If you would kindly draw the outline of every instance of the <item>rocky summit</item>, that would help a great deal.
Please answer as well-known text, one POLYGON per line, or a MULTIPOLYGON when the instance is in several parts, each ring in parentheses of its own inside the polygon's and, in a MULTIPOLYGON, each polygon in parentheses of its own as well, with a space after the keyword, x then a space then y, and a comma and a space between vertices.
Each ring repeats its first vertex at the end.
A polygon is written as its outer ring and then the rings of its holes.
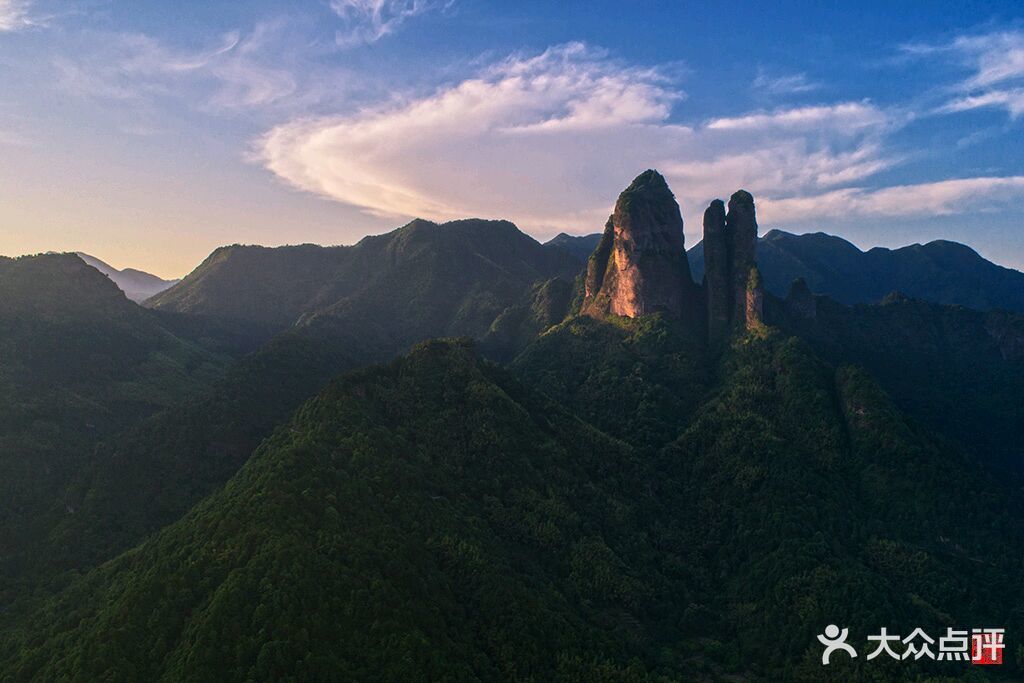
POLYGON ((761 278, 756 266, 757 222, 753 196, 745 190, 736 191, 727 204, 718 199, 711 202, 703 217, 705 274, 701 286, 693 283, 684 247, 683 223, 678 205, 664 178, 653 169, 639 175, 619 197, 600 242, 589 260, 582 312, 595 318, 610 314, 633 318, 656 312, 683 319, 692 330, 706 331, 709 342, 713 347, 728 339, 734 331, 755 327, 761 323, 763 294, 761 278))
POLYGON ((678 205, 664 178, 655 170, 647 170, 636 178, 619 196, 600 243, 589 261, 585 289, 584 311, 592 315, 611 314, 633 318, 649 313, 662 312, 673 317, 680 317, 691 308, 694 292, 694 287, 685 253, 683 223, 678 205))

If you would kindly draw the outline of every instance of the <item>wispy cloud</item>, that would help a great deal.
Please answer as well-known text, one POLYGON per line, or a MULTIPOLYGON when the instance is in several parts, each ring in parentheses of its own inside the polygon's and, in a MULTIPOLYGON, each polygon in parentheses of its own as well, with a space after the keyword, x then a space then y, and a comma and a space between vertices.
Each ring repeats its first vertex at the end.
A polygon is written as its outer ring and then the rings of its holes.
POLYGON ((753 88, 769 95, 790 95, 811 92, 820 88, 819 84, 808 79, 806 73, 782 74, 771 74, 762 67, 758 69, 758 73, 752 84, 753 88))
POLYGON ((448 9, 455 0, 331 0, 330 7, 346 25, 336 32, 335 40, 339 47, 351 47, 375 42, 393 33, 407 20, 430 11, 448 9))
POLYGON ((1019 203, 1024 197, 1024 176, 976 177, 885 187, 876 189, 846 188, 821 194, 781 199, 767 198, 759 201, 759 209, 767 221, 789 221, 805 219, 809 216, 835 218, 844 218, 858 216, 891 217, 949 215, 978 210, 989 210, 1012 203, 1019 203))
POLYGON ((1024 113, 1024 31, 1001 31, 985 34, 960 36, 951 42, 939 45, 917 44, 904 46, 904 52, 920 56, 933 56, 938 55, 954 59, 964 65, 970 71, 970 75, 947 90, 952 95, 936 111, 940 113, 959 112, 982 108, 1003 108, 1013 119, 1024 113))
POLYGON ((263 164, 292 186, 361 207, 374 214, 445 219, 470 215, 509 217, 539 234, 557 230, 592 231, 599 228, 615 194, 629 174, 654 165, 669 176, 691 227, 708 200, 743 186, 753 191, 788 197, 795 193, 812 193, 861 180, 901 161, 885 151, 880 139, 903 119, 868 102, 843 102, 825 106, 781 109, 687 125, 671 121, 672 110, 685 96, 663 70, 627 65, 581 43, 552 48, 538 55, 517 55, 483 68, 476 76, 441 88, 427 96, 343 116, 296 120, 272 129, 258 144, 263 164))
POLYGON ((831 105, 778 109, 772 112, 759 112, 736 117, 730 117, 714 119, 708 122, 707 128, 713 130, 819 129, 861 129, 875 127, 888 124, 890 116, 867 101, 863 102, 847 102, 831 105))
POLYGON ((968 88, 983 88, 1024 77, 1024 33, 1015 31, 975 36, 966 36, 957 38, 951 47, 968 57, 976 69, 976 73, 964 84, 968 88))
POLYGON ((949 113, 967 111, 981 108, 996 107, 1005 109, 1014 120, 1024 112, 1024 88, 1015 88, 1013 89, 997 89, 974 95, 958 97, 947 102, 937 110, 941 113, 949 113))
POLYGON ((8 32, 20 30, 35 25, 37 22, 30 16, 31 0, 0 0, 0 32, 8 32))
POLYGON ((119 100, 144 100, 162 97, 177 98, 196 108, 209 111, 233 111, 249 109, 298 111, 314 103, 332 87, 337 88, 338 71, 317 71, 305 64, 296 65, 285 22, 260 22, 250 32, 232 31, 224 34, 203 49, 193 50, 176 49, 153 37, 141 34, 117 34, 94 37, 87 48, 72 56, 54 58, 58 84, 66 90, 80 95, 119 100))

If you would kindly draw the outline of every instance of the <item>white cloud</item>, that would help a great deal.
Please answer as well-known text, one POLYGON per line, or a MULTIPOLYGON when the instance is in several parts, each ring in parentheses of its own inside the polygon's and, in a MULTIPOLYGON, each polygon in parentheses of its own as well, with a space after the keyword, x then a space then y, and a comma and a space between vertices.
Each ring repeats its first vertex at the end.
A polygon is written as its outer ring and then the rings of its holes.
POLYGON ((331 0, 330 7, 345 24, 344 28, 336 32, 335 40, 339 47, 348 47, 376 42, 397 30, 406 20, 429 11, 449 8, 454 0, 443 2, 436 0, 331 0))
POLYGON ((953 49, 962 53, 971 61, 976 70, 975 74, 965 83, 965 87, 970 89, 987 87, 1010 80, 1024 78, 1024 33, 1013 31, 976 36, 964 36, 955 40, 952 45, 953 49))
POLYGON ((906 52, 921 55, 951 55, 969 69, 970 75, 949 89, 954 96, 937 109, 938 113, 959 112, 982 108, 1003 108, 1015 119, 1024 112, 1024 31, 1003 31, 980 35, 961 36, 949 43, 937 46, 923 45, 904 46, 906 52))
POLYGON ((0 0, 0 32, 6 32, 15 31, 33 26, 36 22, 31 18, 29 12, 31 4, 30 0, 0 0))
POLYGON ((712 119, 706 126, 712 130, 755 130, 778 129, 837 129, 856 130, 886 125, 889 121, 890 116, 866 101, 842 103, 828 106, 812 106, 777 110, 769 113, 756 113, 737 117, 712 119))
POLYGON ((878 189, 846 188, 816 195, 779 199, 765 198, 758 201, 759 214, 764 220, 778 222, 805 220, 808 216, 838 218, 862 216, 887 217, 948 215, 978 210, 990 210, 994 207, 1021 201, 1024 197, 1024 176, 977 177, 886 187, 878 189))
POLYGON ((591 232, 600 229, 616 195, 635 174, 650 166, 661 169, 672 183, 691 231, 699 232, 699 216, 708 201, 743 186, 756 193, 814 193, 863 179, 900 161, 882 150, 881 138, 901 120, 866 101, 763 112, 690 126, 670 122, 671 109, 685 97, 659 69, 628 66, 582 44, 574 43, 549 49, 537 56, 514 56, 485 68, 475 77, 441 88, 430 95, 342 116, 294 120, 272 129, 259 143, 258 153, 266 167, 297 188, 361 207, 373 214, 441 220, 468 216, 505 217, 540 236, 558 231, 591 232))
POLYGON ((1006 90, 996 89, 979 94, 960 97, 953 99, 939 108, 939 112, 944 113, 958 112, 989 107, 998 107, 1006 109, 1010 116, 1015 119, 1024 112, 1024 87, 1006 90))

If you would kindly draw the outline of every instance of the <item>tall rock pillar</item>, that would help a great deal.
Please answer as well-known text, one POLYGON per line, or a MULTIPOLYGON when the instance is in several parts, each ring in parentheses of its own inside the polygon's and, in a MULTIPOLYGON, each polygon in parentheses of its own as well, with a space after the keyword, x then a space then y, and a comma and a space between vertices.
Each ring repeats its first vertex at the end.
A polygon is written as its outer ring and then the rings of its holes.
POLYGON ((731 257, 730 264, 733 289, 734 323, 738 329, 744 329, 746 317, 746 296, 748 280, 756 262, 757 226, 753 196, 745 190, 739 190, 733 194, 729 201, 726 221, 731 257))
POLYGON ((703 244, 705 264, 705 277, 704 281, 707 315, 707 324, 709 340, 712 345, 717 345, 727 339, 730 331, 734 305, 733 300, 729 239, 726 224, 726 214, 724 202, 716 199, 706 209, 703 220, 703 244))
POLYGON ((611 314, 633 318, 650 313, 661 312, 674 318, 690 312, 694 289, 684 245, 683 223, 678 205, 664 178, 656 171, 648 170, 637 177, 619 197, 600 244, 588 264, 583 312, 593 315, 611 314))
POLYGON ((756 265, 757 225, 753 196, 744 190, 738 190, 729 200, 727 213, 721 200, 713 200, 704 214, 704 247, 705 269, 704 289, 707 318, 709 346, 718 347, 727 342, 734 331, 752 329, 762 324, 763 291, 756 265))

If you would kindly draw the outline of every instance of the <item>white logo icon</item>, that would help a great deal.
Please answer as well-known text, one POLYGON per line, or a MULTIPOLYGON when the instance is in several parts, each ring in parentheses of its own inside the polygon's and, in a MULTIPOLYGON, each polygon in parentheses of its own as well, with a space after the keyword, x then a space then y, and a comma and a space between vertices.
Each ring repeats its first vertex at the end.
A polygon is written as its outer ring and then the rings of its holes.
POLYGON ((851 658, 857 658, 857 651, 850 645, 845 642, 848 636, 849 629, 845 628, 840 631, 839 627, 834 624, 831 624, 826 627, 824 634, 820 634, 816 637, 825 647, 822 657, 822 664, 827 666, 830 662, 830 658, 833 652, 837 650, 842 650, 848 653, 851 658))

